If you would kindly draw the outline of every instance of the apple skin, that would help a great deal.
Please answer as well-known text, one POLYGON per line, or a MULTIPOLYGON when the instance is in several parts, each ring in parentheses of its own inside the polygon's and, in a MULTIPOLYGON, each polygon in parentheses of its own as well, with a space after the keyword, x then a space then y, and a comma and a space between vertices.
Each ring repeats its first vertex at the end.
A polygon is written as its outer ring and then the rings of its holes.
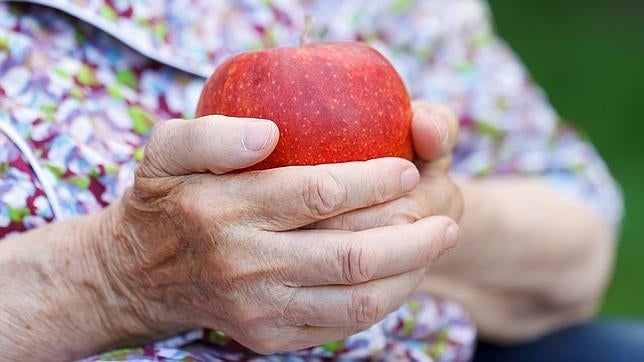
POLYGON ((296 165, 311 165, 365 160, 388 156, 410 159, 414 156, 411 134, 412 112, 408 93, 400 77, 388 60, 373 48, 359 42, 339 42, 310 44, 291 48, 279 48, 243 53, 231 57, 218 67, 205 83, 196 111, 197 116, 217 114, 229 116, 260 118, 274 121, 280 129, 280 138, 274 151, 265 160, 245 170, 257 170, 296 165))

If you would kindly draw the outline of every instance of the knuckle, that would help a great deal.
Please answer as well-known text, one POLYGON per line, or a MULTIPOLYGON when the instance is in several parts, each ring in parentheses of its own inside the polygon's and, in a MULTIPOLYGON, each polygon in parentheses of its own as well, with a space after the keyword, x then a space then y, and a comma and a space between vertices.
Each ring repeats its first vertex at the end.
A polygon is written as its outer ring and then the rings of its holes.
MULTIPOLYGON (((164 122, 161 122, 154 126, 149 138, 147 149, 156 150, 164 145, 170 136, 174 133, 179 122, 185 122, 180 120, 175 119, 171 119, 164 122)), ((146 151, 146 155, 148 154, 146 151)))
POLYGON ((415 191, 418 196, 401 200, 397 204, 394 213, 390 215, 388 221, 390 225, 405 225, 412 224, 419 220, 431 215, 431 207, 432 199, 426 196, 425 186, 423 188, 421 184, 415 191))
MULTIPOLYGON (((182 228, 183 232, 189 232, 193 235, 203 235, 207 228, 211 233, 215 225, 211 220, 215 220, 207 210, 210 210, 207 204, 209 202, 200 197, 201 192, 196 191, 194 187, 190 187, 187 185, 194 185, 190 181, 184 181, 189 184, 171 186, 166 196, 160 197, 154 201, 155 206, 164 212, 165 216, 175 225, 182 228)), ((220 221, 217 225, 221 225, 220 221)))
POLYGON ((405 225, 412 224, 419 220, 421 217, 417 214, 407 211, 403 211, 405 212, 398 213, 394 215, 390 218, 389 225, 405 225))
POLYGON ((343 244, 342 249, 340 253, 341 257, 342 273, 342 280, 347 284, 358 284, 366 282, 372 279, 375 271, 374 269, 373 262, 376 258, 374 249, 364 247, 358 242, 348 242, 343 244))
POLYGON ((364 222, 361 222, 360 217, 350 214, 341 214, 329 219, 325 220, 317 224, 322 225, 322 228, 328 229, 345 230, 354 231, 361 230, 364 226, 364 222))
POLYGON ((140 163, 135 172, 136 177, 155 177, 164 175, 166 172, 163 167, 167 161, 167 150, 169 147, 170 138, 175 132, 177 124, 182 121, 180 120, 172 119, 155 125, 150 135, 150 137, 144 149, 143 161, 140 163))
POLYGON ((331 173, 325 170, 321 170, 308 177, 303 193, 303 200, 306 206, 315 218, 325 218, 330 216, 340 209, 346 202, 348 195, 346 187, 331 173))
POLYGON ((352 230, 353 228, 354 223, 353 218, 349 215, 345 214, 341 214, 332 219, 330 219, 328 224, 329 226, 328 228, 343 230, 352 230))
POLYGON ((370 193, 372 204, 376 204, 381 203, 389 199, 392 195, 392 191, 389 186, 388 177, 383 177, 382 170, 379 170, 374 167, 368 167, 362 171, 363 177, 364 182, 361 183, 361 187, 370 188, 370 193))
POLYGON ((357 324, 365 324, 370 325, 376 323, 385 316, 385 312, 381 295, 375 288, 357 288, 352 295, 351 301, 349 307, 349 316, 350 320, 357 324))
POLYGON ((389 199, 392 193, 386 182, 384 178, 378 177, 373 177, 374 181, 375 189, 375 194, 374 203, 381 203, 389 199))
POLYGON ((164 122, 160 122, 155 125, 151 131, 150 136, 149 143, 154 144, 152 143, 158 142, 161 138, 170 133, 170 128, 174 127, 174 123, 177 121, 172 119, 164 122))
POLYGON ((124 194, 124 199, 127 200, 131 198, 127 196, 133 196, 139 200, 146 200, 150 198, 154 198, 155 196, 159 195, 158 182, 153 178, 147 177, 148 174, 147 167, 141 164, 137 164, 135 171, 135 175, 132 186, 129 191, 124 194))
POLYGON ((176 202, 176 213, 183 216, 187 219, 196 219, 199 215, 199 205, 200 201, 198 197, 196 197, 196 193, 188 192, 179 192, 176 202))
POLYGON ((198 145, 203 143, 204 136, 209 134, 209 129, 213 129, 209 122, 189 122, 184 121, 182 138, 178 139, 180 148, 189 155, 195 152, 198 147, 198 145))
POLYGON ((280 318, 290 325, 300 325, 305 323, 306 308, 301 307, 298 302, 294 291, 288 291, 284 297, 279 302, 283 307, 280 308, 280 318))

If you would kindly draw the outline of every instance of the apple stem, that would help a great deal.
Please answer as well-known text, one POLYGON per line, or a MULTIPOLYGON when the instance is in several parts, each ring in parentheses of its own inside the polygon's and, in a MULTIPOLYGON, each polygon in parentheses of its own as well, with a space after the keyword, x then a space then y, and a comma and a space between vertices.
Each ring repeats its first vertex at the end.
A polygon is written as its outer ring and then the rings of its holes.
POLYGON ((306 15, 304 19, 304 27, 302 32, 300 36, 300 46, 306 45, 305 44, 312 26, 313 17, 310 15, 306 15))

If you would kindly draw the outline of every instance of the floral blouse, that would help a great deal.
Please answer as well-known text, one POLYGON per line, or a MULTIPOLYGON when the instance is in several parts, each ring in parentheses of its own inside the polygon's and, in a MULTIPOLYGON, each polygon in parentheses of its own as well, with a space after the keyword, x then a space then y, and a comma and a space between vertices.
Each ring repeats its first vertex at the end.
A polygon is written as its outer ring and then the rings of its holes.
MULTIPOLYGON (((296 44, 307 13, 315 17, 310 41, 355 40, 367 42, 387 56, 403 78, 413 97, 445 104, 458 115, 463 130, 454 157, 453 174, 457 177, 500 177, 518 174, 543 178, 563 194, 580 199, 617 226, 623 212, 620 192, 592 145, 563 123, 515 56, 493 32, 486 5, 479 0, 235 0, 43 0, 0 2, 0 240, 49 222, 98 211, 117 198, 132 183, 133 171, 154 123, 167 119, 192 117, 204 78, 228 55, 247 50, 296 44)), ((465 361, 472 356, 475 334, 473 324, 457 303, 418 293, 398 310, 373 327, 348 339, 301 351, 270 356, 255 355, 217 331, 188 331, 183 335, 151 345, 103 353, 89 360, 185 361, 190 360, 239 361, 287 361, 367 358, 376 360, 465 361)))

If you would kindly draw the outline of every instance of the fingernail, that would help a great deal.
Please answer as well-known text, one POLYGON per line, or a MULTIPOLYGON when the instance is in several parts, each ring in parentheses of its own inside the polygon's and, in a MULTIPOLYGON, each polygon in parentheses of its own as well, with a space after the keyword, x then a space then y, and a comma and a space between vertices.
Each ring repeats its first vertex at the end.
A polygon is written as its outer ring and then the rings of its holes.
POLYGON ((255 122, 245 123, 242 135, 242 144, 245 150, 250 151, 259 151, 265 148, 269 141, 274 127, 271 122, 265 121, 259 121, 255 122))
POLYGON ((411 167, 402 172, 401 177, 401 183, 403 192, 407 192, 413 190, 419 182, 420 178, 419 172, 414 168, 411 167))
POLYGON ((449 136, 449 128, 446 122, 436 118, 432 118, 433 120, 434 125, 436 129, 439 134, 440 141, 443 146, 447 141, 449 136))
POLYGON ((453 224, 447 228, 445 235, 445 243, 446 248, 450 249, 456 246, 457 242, 459 238, 459 228, 457 225, 453 224))

